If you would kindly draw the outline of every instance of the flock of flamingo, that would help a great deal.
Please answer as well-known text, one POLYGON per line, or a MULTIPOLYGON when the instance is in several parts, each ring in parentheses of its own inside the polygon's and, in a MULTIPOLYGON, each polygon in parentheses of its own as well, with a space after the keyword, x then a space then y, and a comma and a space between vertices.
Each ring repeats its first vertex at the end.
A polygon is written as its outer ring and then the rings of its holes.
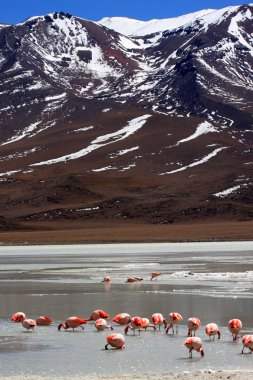
MULTIPOLYGON (((152 315, 152 325, 148 318, 143 318, 138 316, 132 317, 127 313, 121 313, 116 315, 111 321, 121 326, 125 326, 124 332, 126 336, 129 330, 136 331, 147 330, 149 327, 155 330, 160 329, 163 325, 167 335, 171 329, 173 335, 178 333, 178 326, 183 320, 182 315, 176 312, 168 313, 168 320, 165 319, 161 313, 156 313, 152 315)), ((95 321, 95 328, 99 331, 103 331, 107 329, 113 330, 112 326, 107 324, 106 319, 110 318, 109 314, 101 310, 96 310, 91 313, 90 318, 86 319, 74 316, 66 319, 64 324, 62 321, 58 326, 58 332, 62 329, 72 329, 73 331, 78 327, 84 329, 83 325, 91 321, 95 321)), ((192 358, 192 353, 195 349, 203 358, 204 352, 201 339, 196 336, 196 332, 199 328, 201 324, 200 319, 192 317, 187 320, 188 333, 188 337, 183 343, 189 351, 189 357, 192 358)), ((11 322, 21 322, 25 329, 33 331, 36 326, 50 326, 54 321, 48 316, 40 316, 36 321, 26 317, 25 313, 21 312, 17 312, 12 315, 11 322)), ((106 337, 107 343, 105 346, 106 351, 110 345, 112 348, 121 349, 125 348, 125 337, 119 333, 113 333, 106 337)), ((238 319, 231 319, 228 324, 228 330, 232 333, 233 341, 239 341, 239 333, 242 328, 242 322, 238 319)), ((210 323, 206 325, 205 330, 210 339, 215 340, 216 335, 220 340, 221 334, 216 323, 210 323)), ((242 355, 246 347, 251 354, 253 351, 253 335, 245 335, 242 339, 243 346, 242 355)), ((141 281, 140 277, 131 277, 125 282, 130 282, 141 281)), ((158 272, 151 273, 151 280, 156 278, 161 274, 158 272)), ((105 276, 102 282, 110 282, 111 280, 109 276, 105 276)))

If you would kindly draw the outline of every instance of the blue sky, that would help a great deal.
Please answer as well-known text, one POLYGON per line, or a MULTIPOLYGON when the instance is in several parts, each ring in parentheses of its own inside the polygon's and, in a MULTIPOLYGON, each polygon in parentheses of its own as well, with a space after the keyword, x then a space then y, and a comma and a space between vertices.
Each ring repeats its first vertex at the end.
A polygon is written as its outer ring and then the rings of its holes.
POLYGON ((40 15, 56 11, 64 11, 80 17, 92 20, 98 20, 106 16, 122 16, 144 20, 149 20, 153 18, 169 18, 203 9, 212 8, 221 8, 232 5, 241 5, 247 3, 247 0, 242 1, 238 0, 0 0, 0 23, 16 23, 22 21, 31 16, 40 15))

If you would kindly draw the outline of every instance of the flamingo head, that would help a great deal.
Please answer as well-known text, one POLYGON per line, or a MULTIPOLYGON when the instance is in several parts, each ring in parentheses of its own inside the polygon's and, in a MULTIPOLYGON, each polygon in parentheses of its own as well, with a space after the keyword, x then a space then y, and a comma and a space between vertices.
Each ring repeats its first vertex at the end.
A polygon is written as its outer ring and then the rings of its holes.
POLYGON ((204 355, 204 352, 202 348, 200 350, 201 357, 204 357, 205 353, 204 355))
POLYGON ((217 331, 218 339, 220 339, 221 335, 220 331, 219 330, 217 331))
POLYGON ((63 326, 64 328, 64 324, 62 323, 61 322, 58 326, 58 331, 60 331, 63 326))
POLYGON ((127 327, 126 325, 125 331, 124 329, 126 336, 127 334, 129 329, 129 325, 127 327))
POLYGON ((167 326, 167 323, 166 319, 163 319, 164 328, 168 327, 167 326))

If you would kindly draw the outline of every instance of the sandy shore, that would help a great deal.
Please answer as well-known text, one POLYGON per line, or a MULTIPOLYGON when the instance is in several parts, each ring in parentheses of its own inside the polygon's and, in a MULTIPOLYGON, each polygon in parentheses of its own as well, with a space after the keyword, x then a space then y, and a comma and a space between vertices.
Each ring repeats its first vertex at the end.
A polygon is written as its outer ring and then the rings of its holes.
POLYGON ((61 224, 53 225, 49 223, 45 225, 36 225, 37 231, 16 231, 0 232, 0 244, 4 245, 61 244, 107 243, 150 242, 173 242, 204 241, 228 241, 253 240, 253 221, 245 222, 220 222, 214 223, 201 223, 160 225, 140 224, 133 224, 127 223, 123 224, 109 223, 88 223, 82 224, 73 222, 70 229, 68 225, 61 224))
MULTIPOLYGON (((139 380, 204 380, 229 380, 244 380, 248 379, 253 378, 253 371, 218 371, 214 372, 210 371, 201 371, 199 372, 194 372, 175 374, 142 374, 120 375, 116 374, 111 376, 103 375, 86 375, 71 377, 72 380, 132 380, 132 379, 139 380)), ((29 376, 1 377, 0 376, 0 380, 52 380, 52 379, 59 380, 68 380, 70 377, 36 376, 31 376, 27 375, 29 376)))

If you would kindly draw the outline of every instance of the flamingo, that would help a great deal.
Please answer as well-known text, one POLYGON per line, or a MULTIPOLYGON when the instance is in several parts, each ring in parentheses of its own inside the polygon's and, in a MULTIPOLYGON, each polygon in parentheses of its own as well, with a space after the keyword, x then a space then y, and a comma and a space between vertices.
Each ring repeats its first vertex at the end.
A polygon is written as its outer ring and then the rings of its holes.
POLYGON ((53 323, 53 320, 48 316, 41 316, 39 317, 38 317, 36 321, 38 327, 39 326, 48 326, 53 323))
POLYGON ((238 333, 239 333, 242 327, 242 322, 238 319, 233 319, 229 321, 228 326, 229 331, 231 332, 233 337, 233 341, 237 341, 235 340, 239 339, 238 333))
POLYGON ((158 277, 162 274, 159 272, 152 272, 151 275, 151 280, 150 278, 151 282, 153 279, 157 279, 157 277, 158 277))
POLYGON ((200 353, 202 357, 204 356, 204 352, 202 346, 202 342, 200 338, 196 337, 190 337, 186 339, 183 344, 188 348, 189 352, 189 358, 192 358, 192 351, 195 350, 200 353))
POLYGON ((37 325, 35 320, 26 318, 27 317, 20 316, 20 317, 23 327, 27 329, 27 331, 31 329, 34 333, 34 329, 37 325))
POLYGON ((142 323, 141 328, 145 329, 145 330, 149 327, 154 329, 155 330, 156 330, 156 326, 155 325, 151 325, 149 319, 147 318, 141 318, 142 323))
POLYGON ((115 333, 110 335, 106 338, 108 343, 105 346, 105 350, 108 350, 108 345, 110 345, 115 348, 120 349, 126 348, 125 347, 125 339, 123 335, 121 334, 115 333))
POLYGON ((135 334, 135 330, 139 330, 139 335, 140 333, 140 329, 142 326, 142 318, 137 316, 132 318, 131 319, 130 323, 126 326, 125 330, 125 334, 127 334, 129 328, 134 331, 134 336, 135 334))
POLYGON ((137 282, 142 281, 143 281, 143 278, 139 277, 129 277, 131 278, 127 278, 126 282, 129 283, 137 282))
POLYGON ((111 278, 108 276, 104 277, 104 279, 100 282, 103 283, 103 282, 107 283, 111 281, 111 278))
POLYGON ((164 324, 164 328, 168 327, 167 326, 167 322, 161 313, 156 313, 152 315, 152 320, 154 324, 154 325, 158 325, 159 327, 159 331, 160 329, 162 324, 164 324))
POLYGON ((215 336, 217 335, 219 340, 221 335, 221 334, 217 325, 218 324, 213 323, 209 323, 208 325, 207 323, 205 330, 206 330, 206 334, 207 334, 211 340, 211 336, 213 336, 213 340, 215 340, 215 336))
POLYGON ((109 314, 108 314, 102 310, 96 310, 94 311, 93 311, 89 319, 87 319, 87 323, 89 321, 95 321, 100 318, 107 319, 110 317, 109 314))
POLYGON ((95 325, 96 329, 99 331, 104 331, 105 329, 109 329, 113 330, 113 327, 112 327, 108 325, 107 324, 106 320, 101 318, 100 318, 96 320, 95 325))
POLYGON ((242 340, 243 344, 242 355, 244 352, 244 348, 248 348, 250 351, 251 354, 253 351, 253 335, 245 335, 242 340))
POLYGON ((119 313, 121 314, 117 314, 112 320, 112 322, 114 322, 120 325, 125 325, 129 324, 131 320, 131 316, 129 314, 125 313, 119 313))
POLYGON ((198 328, 200 327, 201 323, 199 319, 194 317, 193 318, 189 318, 187 322, 188 330, 188 336, 192 337, 192 332, 194 332, 194 337, 195 335, 195 334, 198 328))
POLYGON ((174 334, 174 325, 176 325, 176 334, 178 334, 178 324, 183 321, 183 318, 181 314, 174 312, 170 313, 169 312, 168 319, 170 323, 171 324, 167 327, 166 331, 166 333, 167 335, 169 331, 172 327, 173 336, 174 334))
POLYGON ((74 316, 66 319, 65 324, 64 323, 60 323, 58 326, 58 331, 60 331, 62 327, 66 330, 69 328, 72 328, 74 333, 74 329, 80 326, 83 331, 84 327, 81 325, 87 323, 87 320, 84 319, 80 317, 76 317, 74 316))
POLYGON ((26 317, 25 313, 21 312, 17 312, 13 314, 11 320, 11 321, 16 322, 22 322, 22 320, 26 318, 26 317))

